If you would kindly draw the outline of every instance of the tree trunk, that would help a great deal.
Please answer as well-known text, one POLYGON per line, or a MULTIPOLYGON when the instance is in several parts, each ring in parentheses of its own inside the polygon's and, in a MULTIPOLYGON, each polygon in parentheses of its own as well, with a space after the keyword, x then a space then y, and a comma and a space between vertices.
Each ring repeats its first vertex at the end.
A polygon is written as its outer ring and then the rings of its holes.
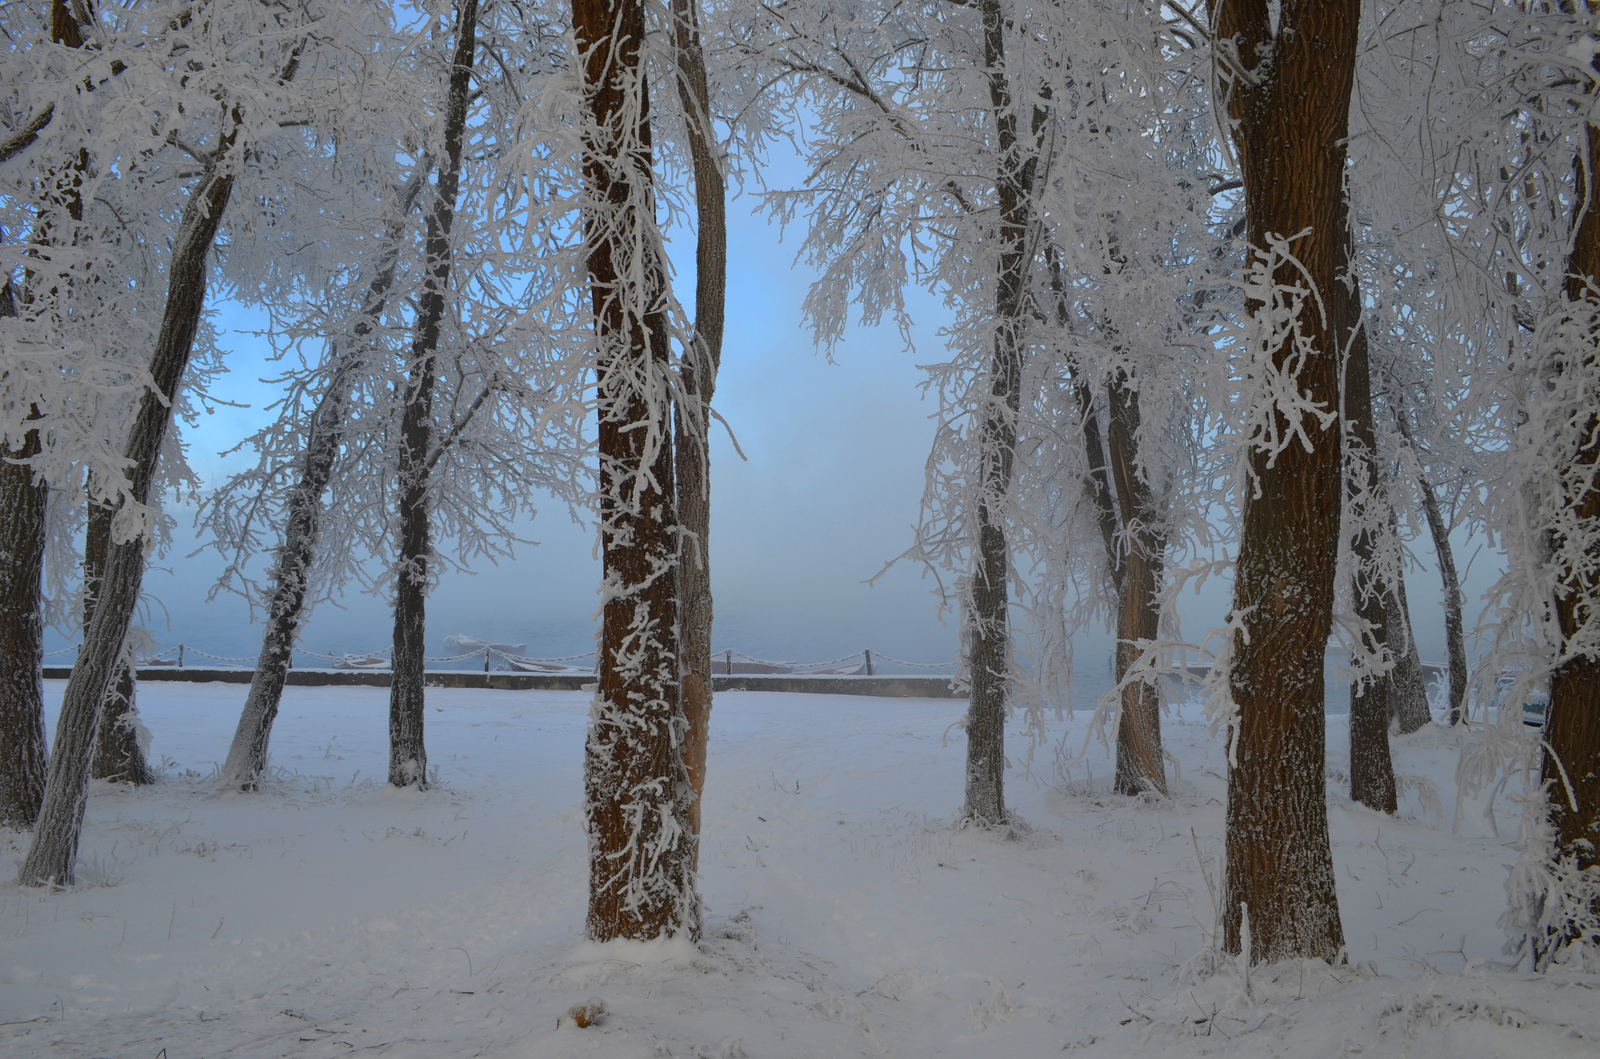
MULTIPOLYGON (((1591 635, 1600 605, 1600 545, 1593 528, 1600 523, 1600 485, 1596 471, 1600 458, 1600 394, 1592 392, 1570 465, 1560 469, 1566 488, 1563 500, 1567 508, 1561 525, 1588 525, 1591 538, 1582 544, 1583 562, 1573 556, 1559 576, 1555 606, 1565 657, 1552 673, 1544 736, 1546 749, 1540 777, 1548 785, 1551 821, 1556 831, 1557 857, 1574 857, 1579 870, 1595 870, 1600 863, 1600 661, 1592 649, 1569 652, 1567 644, 1582 631, 1591 635)), ((1568 265, 1567 298, 1600 313, 1594 285, 1600 284, 1600 200, 1591 179, 1600 165, 1600 127, 1589 125, 1586 130, 1586 156, 1576 168, 1582 212, 1568 265)), ((1598 352, 1593 344, 1571 354, 1576 364, 1561 363, 1561 372, 1575 371, 1593 378, 1598 352)), ((1553 532, 1556 553, 1572 549, 1572 544, 1553 532)), ((1555 939, 1556 948, 1571 939, 1555 939)))
MULTIPOLYGON (((1232 646, 1229 682, 1234 706, 1226 819, 1225 949, 1238 954, 1247 915, 1253 963, 1302 958, 1336 959, 1343 942, 1328 835, 1325 781, 1324 655, 1331 627, 1342 483, 1341 427, 1306 416, 1296 424, 1272 409, 1279 432, 1304 429, 1311 451, 1295 440, 1275 453, 1250 445, 1233 608, 1241 627, 1232 646)), ((1343 278, 1346 238, 1340 230, 1348 122, 1360 5, 1354 0, 1283 4, 1276 21, 1266 0, 1212 0, 1210 8, 1218 39, 1234 38, 1238 68, 1229 73, 1229 107, 1244 180, 1247 232, 1258 259, 1276 260, 1271 282, 1288 287, 1315 285, 1302 299, 1296 335, 1266 334, 1266 351, 1277 370, 1291 372, 1299 391, 1327 411, 1339 409, 1339 348, 1319 301, 1343 278), (1278 238, 1290 239, 1298 265, 1269 257, 1278 238)))
MULTIPOLYGON (((1389 602, 1392 631, 1403 637, 1403 643, 1396 644, 1392 636, 1389 646, 1395 658, 1395 669, 1388 675, 1389 714, 1397 722, 1400 733, 1407 734, 1420 730, 1433 722, 1427 694, 1427 685, 1410 617, 1404 579, 1402 575, 1395 583, 1389 602)), ((1391 533, 1398 534, 1397 519, 1391 506, 1391 533)))
POLYGON ((989 375, 988 399, 981 413, 978 444, 979 486, 975 520, 977 536, 968 620, 970 691, 966 730, 968 740, 963 817, 981 826, 1003 825, 1009 817, 1004 804, 1004 728, 1010 691, 1009 552, 1005 523, 1013 477, 1021 383, 1025 296, 1029 260, 1027 235, 1031 227, 1031 186, 1038 160, 1018 143, 1017 119, 1005 66, 1004 21, 999 0, 979 0, 983 28, 985 69, 999 155, 996 182, 1000 219, 994 342, 989 375))
MULTIPOLYGON (((91 771, 92 778, 143 785, 154 783, 156 778, 148 763, 140 735, 141 726, 136 707, 136 676, 131 659, 124 657, 119 662, 117 677, 102 706, 91 771)), ((114 509, 91 496, 88 507, 83 574, 84 630, 91 624, 111 547, 111 527, 114 509)))
POLYGON ((420 163, 400 197, 399 216, 387 231, 391 247, 367 289, 352 335, 358 348, 341 358, 337 340, 330 340, 333 358, 338 366, 313 416, 299 481, 289 500, 282 543, 275 558, 272 595, 267 607, 262 646, 244 708, 222 772, 222 785, 246 791, 256 791, 267 766, 268 745, 301 625, 306 615, 307 596, 319 541, 323 509, 322 497, 329 484, 337 455, 342 445, 351 386, 367 362, 366 340, 378 324, 396 269, 403 222, 420 195, 429 167, 420 163))
POLYGON ((584 58, 584 126, 585 238, 598 352, 596 360, 601 538, 604 576, 598 679, 585 748, 585 808, 589 842, 590 890, 585 932, 594 941, 700 935, 700 912, 693 871, 696 841, 688 820, 694 797, 680 747, 687 725, 680 698, 679 618, 675 567, 680 547, 674 478, 665 262, 655 226, 649 98, 640 55, 645 35, 644 5, 638 0, 579 0, 573 6, 573 27, 584 58))
MULTIPOLYGON (((1111 462, 1127 545, 1124 574, 1120 580, 1115 674, 1120 684, 1143 652, 1138 642, 1155 640, 1159 634, 1157 596, 1164 574, 1165 540, 1148 481, 1139 475, 1136 460, 1140 414, 1138 392, 1120 375, 1111 383, 1109 427, 1111 462)), ((1153 681, 1141 680, 1123 686, 1117 732, 1115 791, 1131 796, 1147 791, 1167 795, 1161 739, 1159 688, 1153 681)))
POLYGON ((19 449, 0 452, 0 533, 5 536, 0 542, 0 826, 24 831, 34 827, 45 792, 47 770, 42 681, 43 624, 41 614, 41 583, 46 537, 47 489, 43 481, 35 481, 32 467, 26 462, 41 452, 38 431, 31 431, 19 449))
MULTIPOLYGON (((1416 484, 1435 549, 1441 579, 1446 628, 1448 663, 1449 725, 1466 724, 1467 719, 1465 705, 1468 669, 1465 646, 1463 610, 1464 599, 1449 537, 1449 531, 1432 484, 1421 470, 1419 452, 1418 473, 1416 484)), ((1406 410, 1397 401, 1394 410, 1397 426, 1407 446, 1416 454, 1417 450, 1408 422, 1406 410)))
POLYGON ((437 371, 436 360, 453 259, 450 237, 459 185, 462 147, 476 47, 477 0, 461 0, 458 10, 457 44, 453 59, 444 130, 447 161, 439 176, 435 199, 427 220, 427 272, 416 320, 409 375, 403 402, 397 477, 400 499, 390 706, 390 745, 389 782, 396 786, 427 786, 427 765, 424 732, 425 602, 431 546, 428 485, 433 461, 432 402, 437 371))
MULTIPOLYGON (((713 602, 709 566, 710 497, 709 414, 719 369, 724 328, 726 284, 726 237, 725 180, 716 157, 707 79, 695 0, 673 0, 673 21, 679 68, 678 83, 693 161, 698 226, 695 332, 683 369, 682 385, 685 396, 674 418, 674 445, 678 490, 678 513, 687 559, 680 556, 678 571, 683 664, 682 705, 688 728, 684 736, 683 756, 694 798, 689 818, 694 835, 699 836, 710 717, 713 702, 712 659, 713 602)), ((694 868, 698 868, 698 846, 696 842, 694 868)))
MULTIPOLYGON (((1375 567, 1378 545, 1371 523, 1377 513, 1372 508, 1386 504, 1376 464, 1368 341, 1360 322, 1359 290, 1336 281, 1333 301, 1348 325, 1338 337, 1349 350, 1345 363, 1344 413, 1358 447, 1350 461, 1348 489, 1353 499, 1360 493, 1356 478, 1364 478, 1368 524, 1351 540, 1353 593, 1356 616, 1366 626, 1368 642, 1355 648, 1379 659, 1400 649, 1392 636, 1395 598, 1375 567)), ((1389 741, 1389 721, 1394 688, 1392 671, 1380 677, 1352 682, 1350 690, 1350 779, 1352 800, 1385 813, 1397 812, 1397 794, 1389 741)))
MULTIPOLYGON (((66 687, 50 761, 48 785, 32 844, 19 872, 20 885, 72 885, 100 710, 116 674, 122 648, 139 597, 145 565, 144 537, 137 535, 111 546, 91 623, 84 629, 84 644, 66 687)), ((203 307, 207 257, 233 189, 232 174, 208 173, 191 195, 176 233, 170 264, 167 302, 150 363, 153 390, 144 393, 124 451, 129 463, 129 486, 119 506, 147 505, 156 466, 203 307)), ((231 144, 231 136, 218 146, 219 161, 231 144)))
MULTIPOLYGON (((47 776, 42 679, 43 626, 41 612, 43 558, 47 543, 46 513, 49 489, 24 462, 42 453, 42 441, 35 430, 27 434, 20 448, 0 450, 0 825, 24 831, 33 828, 43 800, 47 776)), ((81 150, 66 185, 46 197, 47 208, 63 208, 75 223, 82 218, 81 184, 88 156, 81 150)), ((63 0, 52 0, 52 41, 72 48, 82 47, 81 35, 63 0)), ((18 317, 17 296, 8 278, 0 295, 0 317, 18 317)), ((44 216, 35 241, 48 244, 51 221, 44 216)), ((25 288, 22 301, 31 296, 25 288)))

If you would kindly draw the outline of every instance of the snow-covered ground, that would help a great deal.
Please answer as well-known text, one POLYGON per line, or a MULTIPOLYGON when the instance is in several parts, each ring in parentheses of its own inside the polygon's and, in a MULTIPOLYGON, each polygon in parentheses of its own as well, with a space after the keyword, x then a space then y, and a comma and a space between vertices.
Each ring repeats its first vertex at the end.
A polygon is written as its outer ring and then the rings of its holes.
MULTIPOLYGON (((1141 1055, 1535 1057, 1600 1055, 1600 978, 1520 975, 1494 965, 1516 809, 1500 797, 1498 838, 1481 802, 1467 803, 1458 834, 1409 794, 1398 820, 1352 806, 1344 790, 1345 717, 1330 717, 1330 823, 1351 968, 1287 967, 1243 977, 1206 953, 1214 914, 1196 848, 1215 885, 1225 790, 1222 749, 1193 707, 1166 720, 1165 739, 1183 766, 1172 800, 1148 804, 1108 794, 1112 764, 1097 746, 1065 783, 1052 775, 1043 750, 1031 776, 1017 758, 1008 795, 1034 830, 1015 840, 951 829, 964 756, 956 702, 751 693, 716 697, 701 864, 707 928, 701 949, 592 950, 581 943, 587 867, 579 801, 586 695, 430 689, 428 744, 440 785, 422 794, 384 787, 387 691, 369 688, 289 688, 274 737, 275 780, 262 795, 217 794, 209 779, 226 748, 246 689, 233 685, 145 684, 139 698, 166 781, 142 792, 98 785, 88 807, 80 888, 66 894, 0 887, 0 1052, 8 1056, 526 1056, 713 1057, 1141 1055), (587 1030, 557 1019, 593 996, 609 1013, 587 1030)), ((1432 778, 1449 813, 1456 751, 1449 733, 1430 730, 1396 741, 1397 772, 1432 778)), ((26 837, 0 831, 9 875, 26 837)), ((1082 716, 1059 727, 1069 747, 1082 742, 1082 716)))

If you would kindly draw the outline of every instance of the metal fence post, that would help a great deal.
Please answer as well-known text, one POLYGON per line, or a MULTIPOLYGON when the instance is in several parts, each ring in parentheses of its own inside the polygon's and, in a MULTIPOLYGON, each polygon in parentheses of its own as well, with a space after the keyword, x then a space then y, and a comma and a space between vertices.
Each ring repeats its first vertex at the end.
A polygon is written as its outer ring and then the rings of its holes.
POLYGON ((865 658, 866 675, 871 676, 874 674, 872 657, 870 649, 865 649, 863 653, 865 658))
POLYGON ((180 643, 178 646, 178 656, 177 665, 180 669, 184 668, 185 662, 185 657, 184 644, 180 643))

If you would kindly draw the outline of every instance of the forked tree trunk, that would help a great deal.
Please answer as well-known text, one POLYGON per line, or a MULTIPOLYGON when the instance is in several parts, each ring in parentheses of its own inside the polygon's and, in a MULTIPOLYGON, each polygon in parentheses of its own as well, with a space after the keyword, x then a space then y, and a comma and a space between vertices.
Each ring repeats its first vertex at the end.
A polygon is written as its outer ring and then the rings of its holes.
MULTIPOLYGON (((682 707, 687 723, 682 752, 694 796, 689 819, 694 835, 699 836, 710 717, 713 701, 712 660, 713 603, 709 565, 710 485, 709 423, 723 341, 726 286, 726 235, 725 180, 716 156, 707 79, 695 0, 673 0, 672 12, 679 71, 678 83, 693 161, 698 229, 696 256, 697 274, 694 335, 683 369, 682 387, 686 396, 674 418, 674 445, 678 490, 678 511, 684 549, 678 567, 681 637, 683 661, 682 707)), ((695 868, 700 847, 695 843, 695 868)))
MULTIPOLYGON (((1140 424, 1139 393, 1130 386, 1130 380, 1120 376, 1111 382, 1109 428, 1111 460, 1126 547, 1124 575, 1120 580, 1116 656, 1116 678, 1121 684, 1143 652, 1138 642, 1155 640, 1159 634, 1157 598, 1164 574, 1165 538, 1148 481, 1138 473, 1137 460, 1137 434, 1140 424)), ((1164 797, 1167 793, 1162 746, 1159 689, 1153 680, 1138 680, 1123 686, 1117 733, 1115 791, 1129 796, 1151 791, 1164 797)))
POLYGON ((598 680, 585 747, 585 810, 589 844, 590 890, 585 933, 594 941, 700 935, 700 910, 694 881, 695 839, 688 820, 694 797, 680 747, 687 724, 681 704, 677 559, 680 548, 673 458, 665 263, 655 226, 649 98, 640 55, 646 32, 641 0, 578 0, 573 6, 573 26, 584 61, 584 230, 598 352, 596 364, 601 538, 604 578, 598 680))
MULTIPOLYGON (((1600 660, 1592 650, 1572 652, 1552 673, 1544 736, 1546 749, 1540 774, 1549 791, 1550 816, 1556 832, 1556 856, 1574 858, 1579 870, 1596 870, 1600 863, 1600 660)), ((1567 298, 1600 312, 1600 297, 1593 292, 1600 283, 1600 194, 1592 182, 1600 167, 1600 127, 1586 126, 1586 156, 1576 168, 1582 210, 1568 267, 1567 298)), ((1593 393, 1568 467, 1559 468, 1568 487, 1564 525, 1600 525, 1600 393, 1593 393)), ((1593 535, 1585 546, 1584 563, 1573 562, 1560 576, 1555 608, 1563 641, 1569 641, 1600 618, 1600 541, 1593 535)), ((1590 345, 1569 354, 1575 363, 1561 363, 1559 370, 1595 378, 1600 336, 1590 336, 1590 345)), ((1560 948, 1572 938, 1551 938, 1546 948, 1560 948)), ((1568 543, 1556 537, 1556 551, 1568 543)))
POLYGON ((1003 825, 1009 817, 1004 802, 1004 728, 1010 691, 1009 552, 1005 523, 1013 477, 1021 384, 1025 297, 1029 259, 1027 235, 1032 226, 1031 187, 1038 160, 1019 143, 1017 117, 1005 64, 1004 23, 1000 0, 980 0, 985 67, 998 150, 996 184, 1000 223, 994 333, 987 400, 981 412, 977 455, 979 482, 975 519, 977 534, 968 618, 970 693, 966 726, 967 742, 964 818, 981 826, 1003 825))
MULTIPOLYGON (((1298 424, 1311 440, 1311 452, 1295 441, 1272 457, 1254 445, 1250 452, 1232 609, 1242 626, 1232 645, 1230 692, 1237 711, 1232 728, 1226 830, 1224 948, 1240 953, 1246 915, 1252 963, 1308 957, 1335 960, 1343 944, 1328 832, 1325 780, 1324 656, 1331 628, 1342 484, 1341 426, 1307 418, 1298 424)), ((1298 324, 1305 359, 1296 358, 1293 337, 1266 350, 1278 370, 1291 371, 1298 390, 1328 411, 1339 408, 1339 348, 1318 296, 1326 297, 1347 268, 1339 222, 1346 163, 1345 147, 1360 8, 1358 0, 1287 3, 1276 14, 1265 0, 1211 0, 1210 12, 1218 39, 1232 39, 1227 100, 1243 172, 1247 235, 1256 255, 1269 254, 1273 238, 1291 239, 1297 262, 1278 265, 1271 280, 1287 287, 1315 285, 1304 297, 1298 324)), ((1292 428, 1280 411, 1272 410, 1280 432, 1292 428)))
POLYGON ((390 743, 389 782, 396 786, 425 786, 428 778, 424 731, 425 701, 425 606, 431 545, 428 481, 433 464, 433 399, 437 368, 436 361, 453 259, 451 232, 459 186, 462 146, 476 46, 477 0, 460 0, 455 50, 445 116, 444 139, 447 159, 439 177, 433 205, 427 219, 426 276, 417 314, 408 380, 403 400, 397 479, 400 498, 390 706, 390 743))
POLYGON ((395 274, 404 219, 415 203, 426 180, 428 166, 420 164, 399 199, 399 217, 389 226, 390 249, 365 294, 360 315, 351 332, 357 348, 341 357, 336 339, 330 343, 337 368, 312 417, 299 481, 289 499, 282 542, 276 556, 261 650, 241 716, 222 773, 222 785, 246 791, 256 791, 266 768, 270 736, 290 667, 293 649, 306 614, 311 575, 316 559, 323 513, 323 501, 343 439, 351 388, 368 359, 366 341, 380 320, 395 274))
MULTIPOLYGON (((131 659, 124 657, 119 664, 117 677, 103 702, 91 771, 92 778, 143 785, 155 782, 155 774, 149 766, 139 733, 140 727, 136 705, 136 676, 131 659)), ((86 630, 91 623, 111 547, 111 523, 115 509, 90 497, 88 508, 83 569, 83 626, 86 630)))
MULTIPOLYGON (((84 644, 65 691, 50 761, 48 785, 35 834, 18 876, 22 886, 71 885, 75 878, 75 866, 100 710, 117 674, 122 648, 140 593, 145 565, 144 540, 140 535, 111 547, 92 620, 84 632, 84 644)), ((150 363, 152 391, 145 391, 124 452, 129 464, 129 487, 122 504, 147 505, 158 459, 191 350, 204 302, 207 258, 233 187, 233 175, 212 171, 192 193, 177 230, 168 272, 169 286, 166 305, 150 363)), ((233 141, 230 134, 217 149, 219 162, 233 141)))
POLYGON ((47 487, 35 479, 29 460, 41 452, 38 431, 32 431, 19 449, 0 452, 0 585, 0 826, 24 831, 34 827, 45 792, 47 769, 43 712, 41 582, 46 539, 47 487))

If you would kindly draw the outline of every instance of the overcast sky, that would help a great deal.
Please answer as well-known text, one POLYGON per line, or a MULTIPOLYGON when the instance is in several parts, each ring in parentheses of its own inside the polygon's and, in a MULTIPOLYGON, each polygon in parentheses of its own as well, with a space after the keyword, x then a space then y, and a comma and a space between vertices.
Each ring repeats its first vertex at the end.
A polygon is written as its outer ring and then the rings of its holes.
MULTIPOLYGON (((912 295, 916 351, 908 351, 894 326, 854 329, 829 363, 800 326, 800 307, 813 273, 793 264, 798 229, 784 242, 748 196, 730 204, 728 324, 715 404, 736 433, 748 462, 740 460, 720 428, 713 437, 711 550, 716 614, 715 645, 762 657, 814 662, 868 648, 920 663, 947 660, 957 646, 954 626, 940 621, 932 588, 917 568, 902 563, 871 587, 865 582, 910 544, 932 432, 933 403, 922 399, 918 364, 943 358, 938 331, 950 315, 933 297, 912 295)), ((428 649, 444 655, 443 639, 457 633, 527 645, 528 654, 552 658, 593 649, 599 570, 593 528, 575 524, 552 502, 526 530, 540 545, 519 550, 516 560, 444 577, 428 603, 428 649)), ((178 512, 182 538, 145 579, 152 605, 147 625, 163 647, 181 642, 219 655, 254 656, 261 631, 237 596, 205 601, 220 564, 210 553, 192 559, 192 512, 178 512)), ((220 482, 229 466, 216 455, 259 426, 274 394, 256 380, 272 372, 264 343, 248 334, 262 319, 224 302, 218 320, 234 366, 232 379, 217 391, 252 408, 221 408, 187 435, 193 467, 209 482, 220 482)), ((307 624, 301 644, 315 652, 357 652, 381 649, 392 641, 386 600, 352 592, 341 609, 324 605, 307 624)), ((1445 657, 1437 576, 1424 569, 1407 578, 1423 657, 1445 657)), ((1203 597, 1184 603, 1185 632, 1194 637, 1223 618, 1229 586, 1213 580, 1203 597)), ((1096 692, 1105 681, 1110 639, 1100 636, 1078 645, 1081 690, 1096 692)), ((692 301, 693 236, 680 235, 671 252, 684 268, 675 279, 681 297, 692 301)), ((1493 570, 1483 555, 1469 577, 1469 625, 1493 570)), ((801 176, 793 158, 778 158, 771 185, 801 176)), ((1416 543, 1420 558, 1432 560, 1430 544, 1416 543)), ((50 648, 68 643, 53 635, 50 648)))

